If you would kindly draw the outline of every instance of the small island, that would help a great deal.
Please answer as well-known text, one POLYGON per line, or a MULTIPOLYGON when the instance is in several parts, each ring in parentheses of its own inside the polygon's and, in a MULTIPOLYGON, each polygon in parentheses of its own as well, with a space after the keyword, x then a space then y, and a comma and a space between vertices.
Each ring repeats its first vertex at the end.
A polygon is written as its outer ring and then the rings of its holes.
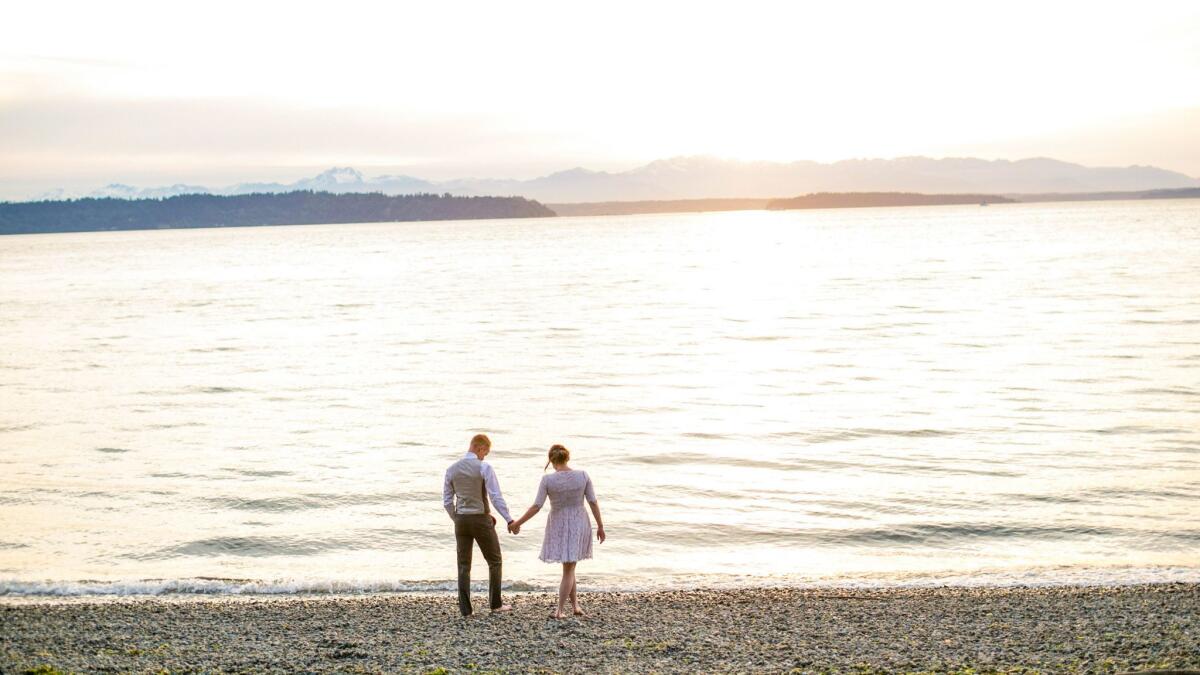
POLYGON ((984 194, 933 194, 890 192, 855 192, 841 193, 821 192, 808 194, 792 198, 771 200, 765 205, 768 210, 845 208, 868 207, 915 206, 970 204, 1014 203, 1018 200, 998 195, 984 194))
POLYGON ((190 194, 158 199, 88 198, 69 200, 10 203, 0 203, 0 234, 30 234, 35 233, 286 225, 545 217, 557 215, 539 202, 519 197, 459 197, 446 194, 419 194, 390 196, 379 193, 353 193, 337 194, 326 192, 294 191, 285 193, 232 195, 190 194))

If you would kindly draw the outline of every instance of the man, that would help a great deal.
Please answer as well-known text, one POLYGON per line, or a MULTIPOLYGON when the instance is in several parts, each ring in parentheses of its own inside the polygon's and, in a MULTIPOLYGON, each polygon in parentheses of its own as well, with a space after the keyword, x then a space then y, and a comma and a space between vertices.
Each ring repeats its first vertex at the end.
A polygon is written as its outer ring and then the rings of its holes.
POLYGON ((501 578, 501 552, 495 528, 496 519, 491 515, 488 498, 511 528, 512 521, 492 467, 482 460, 490 453, 491 440, 483 433, 472 438, 468 452, 446 470, 444 481, 443 498, 444 507, 454 522, 457 551, 458 579, 458 599, 460 611, 465 618, 473 613, 470 596, 470 575, 473 547, 476 542, 489 566, 489 605, 492 613, 511 611, 511 606, 502 603, 500 590, 501 578))

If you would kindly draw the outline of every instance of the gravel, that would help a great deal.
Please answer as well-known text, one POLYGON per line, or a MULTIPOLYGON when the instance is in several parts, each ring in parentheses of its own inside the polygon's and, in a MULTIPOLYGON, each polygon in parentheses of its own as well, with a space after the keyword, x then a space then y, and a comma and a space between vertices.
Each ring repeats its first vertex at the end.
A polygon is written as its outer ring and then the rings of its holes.
POLYGON ((1200 668, 1200 583, 1114 587, 857 589, 777 589, 583 594, 587 618, 557 621, 548 618, 555 596, 542 593, 506 594, 517 610, 510 614, 460 619, 452 594, 382 594, 355 596, 255 597, 225 596, 36 602, 0 598, 0 672, 296 672, 732 672, 1056 672, 1111 673, 1135 670, 1200 668))

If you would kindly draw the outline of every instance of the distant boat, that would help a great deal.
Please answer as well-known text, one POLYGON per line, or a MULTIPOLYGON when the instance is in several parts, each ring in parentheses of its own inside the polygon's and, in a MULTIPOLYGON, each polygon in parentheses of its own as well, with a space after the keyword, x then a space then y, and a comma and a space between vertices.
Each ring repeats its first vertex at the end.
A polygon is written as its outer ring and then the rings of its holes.
POLYGON ((980 205, 984 207, 989 206, 989 203, 987 202, 981 202, 980 205))

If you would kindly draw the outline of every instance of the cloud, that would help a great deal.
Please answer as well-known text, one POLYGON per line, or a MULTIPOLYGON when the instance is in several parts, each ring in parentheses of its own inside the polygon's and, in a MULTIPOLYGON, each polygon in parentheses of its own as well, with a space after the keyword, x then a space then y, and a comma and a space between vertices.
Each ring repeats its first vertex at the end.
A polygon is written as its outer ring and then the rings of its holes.
POLYGON ((1104 123, 1082 125, 1042 134, 1005 139, 992 142, 964 144, 952 147, 950 151, 955 154, 981 155, 987 157, 1050 156, 1092 166, 1125 166, 1133 164, 1149 164, 1200 178, 1200 107, 1191 107, 1134 115, 1129 115, 1104 123))
POLYGON ((133 100, 59 99, 14 102, 0 108, 0 142, 10 151, 27 153, 114 154, 136 161, 138 157, 181 156, 227 158, 231 155, 269 160, 327 154, 388 158, 435 158, 511 150, 517 142, 508 132, 483 118, 457 117, 423 118, 380 112, 331 108, 292 107, 251 100, 220 99, 194 100, 133 100))
POLYGON ((251 99, 143 100, 112 100, 78 97, 24 99, 0 104, 0 178, 5 184, 0 198, 18 198, 58 187, 76 190, 111 182, 148 182, 204 181, 213 183, 294 178, 328 166, 391 167, 426 177, 451 177, 495 171, 528 178, 540 171, 560 169, 570 141, 550 133, 535 134, 482 114, 405 114, 394 110, 292 105, 251 99))

